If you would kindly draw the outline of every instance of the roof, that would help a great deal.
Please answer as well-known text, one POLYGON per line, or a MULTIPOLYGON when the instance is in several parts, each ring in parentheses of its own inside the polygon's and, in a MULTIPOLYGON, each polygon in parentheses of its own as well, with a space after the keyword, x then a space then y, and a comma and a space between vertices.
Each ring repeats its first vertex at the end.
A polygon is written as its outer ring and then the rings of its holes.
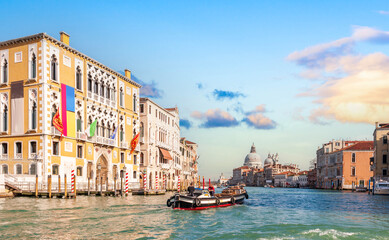
POLYGON ((299 175, 307 175, 308 173, 308 171, 302 171, 297 174, 299 175))
POLYGON ((359 141, 354 144, 338 150, 331 153, 334 153, 342 151, 373 151, 374 149, 374 141, 359 141))
POLYGON ((242 166, 234 169, 232 170, 235 170, 248 169, 250 167, 246 166, 242 166))
POLYGON ((80 52, 60 41, 50 36, 45 33, 39 33, 37 34, 23 37, 0 42, 0 47, 9 46, 16 44, 23 43, 31 41, 43 39, 47 39, 55 43, 69 51, 77 55, 86 59, 100 67, 122 78, 128 82, 140 88, 142 86, 129 78, 106 66, 99 62, 80 52))
POLYGON ((295 174, 294 173, 290 171, 285 171, 287 172, 282 172, 278 174, 274 174, 277 175, 286 175, 284 174, 289 175, 295 174))
POLYGON ((188 140, 184 141, 188 144, 197 144, 188 140))

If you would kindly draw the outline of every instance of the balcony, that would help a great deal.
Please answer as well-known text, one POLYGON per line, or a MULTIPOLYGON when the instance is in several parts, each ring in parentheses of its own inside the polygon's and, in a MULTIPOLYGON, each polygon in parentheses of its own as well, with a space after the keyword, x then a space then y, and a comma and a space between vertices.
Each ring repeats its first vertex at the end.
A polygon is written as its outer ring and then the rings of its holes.
POLYGON ((112 107, 116 107, 116 102, 115 101, 111 101, 111 105, 112 107))
POLYGON ((87 97, 92 99, 92 92, 88 91, 87 96, 87 97))
POLYGON ((96 138, 96 142, 102 144, 103 142, 103 137, 97 136, 96 138))
POLYGON ((161 163, 160 165, 161 169, 169 170, 170 169, 170 165, 166 163, 161 163))
POLYGON ((22 153, 16 153, 14 159, 22 159, 22 153))
POLYGON ((87 135, 83 132, 77 132, 76 135, 77 139, 86 140, 87 140, 87 135))
POLYGON ((105 103, 105 98, 103 96, 99 96, 101 97, 99 98, 101 103, 105 103))
POLYGON ((29 159, 37 159, 38 155, 37 157, 37 153, 30 153, 29 155, 29 159))
POLYGON ((144 143, 144 137, 140 137, 140 143, 144 143))
POLYGON ((8 160, 8 154, 1 154, 0 156, 0 160, 8 160))
POLYGON ((121 147, 119 148, 128 148, 128 143, 126 142, 120 142, 119 146, 121 147))
POLYGON ((111 103, 110 99, 105 99, 105 101, 106 105, 110 106, 111 104, 111 103))
POLYGON ((53 126, 51 126, 51 135, 59 135, 60 137, 61 134, 62 133, 53 126))
POLYGON ((175 164, 174 167, 175 165, 175 169, 180 170, 182 170, 182 166, 179 164, 175 164))

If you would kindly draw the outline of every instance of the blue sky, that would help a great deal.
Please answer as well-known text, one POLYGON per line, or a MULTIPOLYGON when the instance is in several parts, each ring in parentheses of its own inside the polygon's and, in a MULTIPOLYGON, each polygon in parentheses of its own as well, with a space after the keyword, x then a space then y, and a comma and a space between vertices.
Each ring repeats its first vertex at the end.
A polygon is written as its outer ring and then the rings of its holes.
POLYGON ((70 45, 119 72, 129 67, 136 79, 146 87, 142 91, 164 107, 178 106, 183 123, 182 135, 199 144, 200 175, 215 178, 222 172, 230 176, 233 168, 241 165, 253 141, 263 161, 269 153, 279 153, 281 163, 298 163, 302 169, 307 169, 319 145, 332 139, 372 139, 375 121, 387 121, 385 114, 389 107, 387 92, 389 41, 389 6, 386 1, 163 1, 68 1, 64 2, 48 1, 0 1, 3 22, 0 26, 1 41, 42 32, 58 38, 60 30, 70 34, 70 45))

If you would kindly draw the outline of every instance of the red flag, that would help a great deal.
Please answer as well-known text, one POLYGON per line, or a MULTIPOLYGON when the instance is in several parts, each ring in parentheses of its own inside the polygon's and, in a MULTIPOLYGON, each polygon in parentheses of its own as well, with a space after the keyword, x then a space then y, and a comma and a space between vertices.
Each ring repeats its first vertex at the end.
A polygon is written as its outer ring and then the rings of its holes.
POLYGON ((53 122, 54 127, 60 132, 61 132, 62 135, 63 133, 64 127, 62 123, 62 121, 59 115, 59 111, 58 109, 52 120, 53 122))
POLYGON ((131 150, 130 154, 132 154, 134 151, 139 141, 139 139, 140 133, 139 133, 131 140, 130 147, 131 145, 131 150))

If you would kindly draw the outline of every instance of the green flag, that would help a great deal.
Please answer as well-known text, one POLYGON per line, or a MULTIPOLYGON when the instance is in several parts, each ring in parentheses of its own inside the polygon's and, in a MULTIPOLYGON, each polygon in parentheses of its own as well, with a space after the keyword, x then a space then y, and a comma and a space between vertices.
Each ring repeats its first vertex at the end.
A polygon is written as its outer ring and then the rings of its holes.
POLYGON ((86 135, 89 137, 93 137, 95 133, 96 129, 97 122, 97 118, 85 131, 86 135))

